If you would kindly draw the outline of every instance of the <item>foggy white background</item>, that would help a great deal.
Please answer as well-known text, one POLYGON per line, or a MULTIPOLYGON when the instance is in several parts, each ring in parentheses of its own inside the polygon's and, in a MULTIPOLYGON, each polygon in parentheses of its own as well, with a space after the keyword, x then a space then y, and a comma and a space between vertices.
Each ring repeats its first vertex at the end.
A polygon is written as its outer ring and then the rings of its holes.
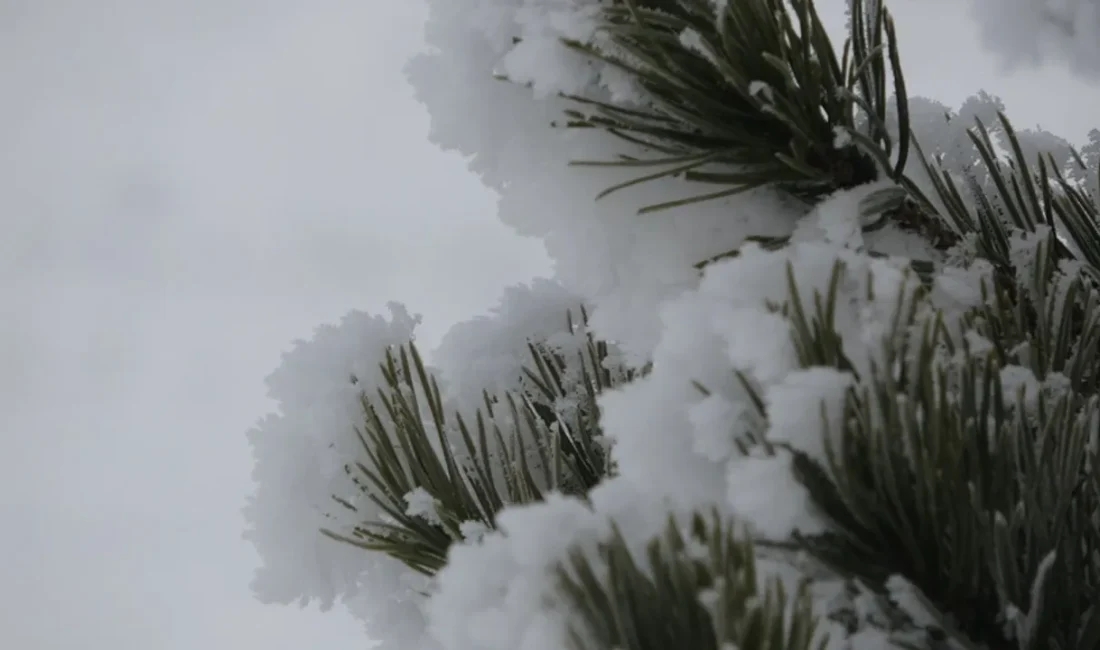
MULTIPOLYGON (((512 236, 493 216, 493 201, 455 156, 437 152, 427 141, 427 119, 400 74, 403 61, 419 47, 423 7, 412 0, 0 0, 0 460, 0 647, 13 650, 363 649, 367 636, 346 614, 259 605, 247 588, 257 559, 241 539, 240 509, 251 482, 245 430, 270 407, 262 381, 291 341, 355 308, 377 311, 394 298, 427 316, 422 337, 432 346, 450 324, 491 306, 500 288, 548 270, 540 244, 512 236)), ((982 87, 1003 97, 1017 127, 1041 126, 1081 144, 1100 106, 1100 93, 1055 68, 1006 73, 981 51, 962 2, 894 0, 910 91, 954 105, 982 87)), ((840 22, 842 0, 820 0, 819 5, 840 22)))

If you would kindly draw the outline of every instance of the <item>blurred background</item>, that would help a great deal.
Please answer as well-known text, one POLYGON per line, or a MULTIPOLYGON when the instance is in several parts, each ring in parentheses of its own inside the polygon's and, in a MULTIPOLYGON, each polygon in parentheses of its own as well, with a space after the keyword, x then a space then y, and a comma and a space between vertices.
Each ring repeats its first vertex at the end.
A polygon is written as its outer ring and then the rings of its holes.
MULTIPOLYGON (((260 605, 247 586, 257 559, 243 540, 239 510, 252 483, 245 431, 271 407, 262 382, 291 342, 354 308, 377 312, 393 298, 426 316, 421 338, 430 349, 452 323, 488 309, 502 287, 549 271, 540 242, 517 238, 494 219, 494 197, 467 173, 459 156, 438 151, 427 141, 428 119, 402 78, 401 65, 420 46, 425 9, 420 1, 331 0, 0 0, 0 450, 0 647, 16 650, 114 650, 363 648, 368 636, 346 613, 260 605)), ((1018 127, 1042 127, 1083 144, 1100 94, 1057 68, 1004 71, 980 47, 964 2, 894 0, 910 91, 955 106, 981 88, 1001 96, 1018 127)), ((842 29, 844 0, 819 0, 819 7, 842 29)))

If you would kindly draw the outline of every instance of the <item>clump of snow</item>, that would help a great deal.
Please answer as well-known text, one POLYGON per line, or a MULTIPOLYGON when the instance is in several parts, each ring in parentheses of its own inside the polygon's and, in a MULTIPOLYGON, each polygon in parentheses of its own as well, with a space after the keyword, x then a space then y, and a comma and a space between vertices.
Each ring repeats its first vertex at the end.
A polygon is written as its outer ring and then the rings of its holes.
POLYGON ((695 452, 713 462, 720 462, 733 456, 738 450, 736 443, 753 430, 753 418, 747 407, 742 404, 736 404, 722 396, 712 394, 688 409, 688 418, 693 428, 692 445, 695 452))
POLYGON ((610 523, 579 500, 551 494, 545 502, 507 510, 499 517, 499 531, 486 534, 477 542, 459 544, 452 548, 448 564, 437 576, 437 588, 428 604, 431 636, 446 650, 557 650, 566 646, 566 619, 572 613, 553 597, 554 571, 573 548, 587 541, 593 543, 608 536, 610 523))
POLYGON ((1064 374, 1060 372, 1050 372, 1044 378, 1042 384, 1044 394, 1056 400, 1061 398, 1071 392, 1073 388, 1071 380, 1064 374))
POLYGON ((774 103, 774 92, 771 86, 766 82, 758 80, 755 80, 750 82, 748 89, 750 96, 760 98, 767 103, 774 103))
POLYGON ((717 60, 699 32, 697 30, 688 28, 681 32, 680 37, 681 44, 687 49, 695 53, 706 60, 713 65, 717 65, 717 60))
POLYGON ((843 429, 844 409, 849 389, 854 386, 854 378, 850 373, 827 367, 815 367, 790 373, 781 381, 769 387, 764 399, 769 406, 769 426, 767 437, 769 441, 787 443, 825 466, 827 461, 825 450, 827 431, 832 437, 831 443, 836 449, 839 442, 837 437, 843 429))
POLYGON ((952 266, 943 267, 934 279, 931 297, 933 303, 938 307, 955 311, 976 307, 983 303, 983 287, 992 290, 993 266, 984 260, 977 260, 967 268, 952 266))
POLYGON ((964 335, 968 350, 971 356, 978 357, 985 356, 994 349, 993 343, 973 330, 968 330, 964 335))
POLYGON ((480 521, 467 521, 461 523, 459 529, 465 541, 472 542, 478 542, 487 534, 492 530, 480 521))
MULTIPOLYGON (((854 249, 862 247, 864 243, 862 228, 864 224, 863 214, 868 203, 873 203, 876 195, 885 189, 894 187, 891 182, 881 181, 863 185, 853 189, 837 192, 818 203, 805 218, 801 220, 792 237, 792 241, 824 241, 854 249)), ((872 219, 878 218, 879 214, 871 214, 872 219)))
MULTIPOLYGON (((264 418, 247 434, 253 450, 255 490, 243 512, 249 528, 244 536, 254 545, 262 561, 252 585, 258 599, 268 603, 316 602, 326 609, 342 598, 364 614, 375 638, 412 648, 424 631, 416 583, 404 566, 386 556, 367 552, 323 537, 319 530, 327 528, 343 532, 358 521, 334 502, 332 496, 354 497, 358 492, 343 470, 345 464, 363 457, 354 431, 361 421, 360 392, 374 390, 386 349, 412 340, 419 319, 399 304, 391 304, 389 318, 353 311, 338 324, 319 327, 310 341, 299 341, 283 357, 282 364, 268 379, 269 395, 277 403, 277 412, 264 418), (397 621, 407 622, 408 637, 394 638, 400 631, 397 621)), ((357 517, 376 517, 381 513, 364 499, 357 517)))
POLYGON ((983 354, 987 347, 981 343, 964 317, 965 313, 982 306, 984 300, 992 300, 993 278, 994 269, 988 261, 979 259, 964 267, 948 265, 940 267, 932 282, 932 289, 929 295, 929 306, 939 310, 946 330, 954 336, 963 336, 977 346, 970 351, 974 355, 983 354))
POLYGON ((410 516, 423 518, 427 522, 438 525, 442 523, 438 511, 438 503, 436 499, 422 487, 418 487, 413 490, 404 496, 407 505, 406 514, 410 516))
POLYGON ((523 367, 532 363, 529 343, 551 342, 569 359, 575 359, 586 337, 581 314, 582 301, 555 281, 540 278, 527 285, 518 285, 505 289, 499 302, 489 314, 456 324, 446 333, 440 345, 432 354, 432 360, 444 385, 444 392, 452 406, 465 411, 481 407, 483 390, 494 396, 523 387, 523 367), (569 315, 577 331, 568 332, 569 315))
POLYGON ((517 44, 497 66, 496 74, 514 82, 528 85, 533 89, 535 97, 542 99, 559 93, 578 94, 588 88, 595 75, 590 62, 579 53, 562 48, 560 42, 554 38, 528 38, 517 44), (556 73, 552 76, 544 72, 535 73, 541 63, 551 58, 558 60, 554 69, 556 73))
POLYGON ((732 515, 748 523, 755 538, 785 542, 796 532, 808 535, 822 534, 830 529, 827 521, 814 504, 806 487, 796 480, 791 466, 792 458, 790 452, 780 449, 773 454, 766 454, 759 447, 751 455, 732 459, 727 466, 727 488, 726 497, 732 515))
POLYGON ((867 372, 878 348, 866 344, 868 328, 884 334, 900 299, 905 299, 905 275, 894 262, 872 259, 826 243, 801 243, 773 253, 748 244, 738 257, 709 266, 699 287, 668 302, 662 311, 663 334, 654 352, 652 373, 601 399, 604 430, 615 442, 614 453, 621 479, 633 484, 638 492, 658 496, 686 509, 712 506, 717 494, 735 495, 738 503, 726 503, 747 522, 764 530, 820 530, 821 522, 808 515, 807 496, 794 484, 784 464, 772 458, 745 458, 732 454, 736 441, 766 434, 820 458, 822 454, 822 404, 833 428, 839 431, 840 408, 851 378, 840 372, 821 369, 802 371, 794 348, 790 321, 770 307, 793 299, 788 289, 788 266, 794 276, 803 310, 813 315, 816 295, 824 297, 838 260, 843 263, 838 282, 835 325, 856 368, 867 372), (765 399, 769 427, 753 413, 752 398, 734 372, 739 370, 765 399), (795 504, 791 509, 755 507, 759 499, 795 504), (752 488, 741 478, 769 473, 772 479, 752 488), (870 285, 877 299, 866 301, 870 285))
MULTIPOLYGON (((799 215, 771 192, 756 192, 734 198, 687 205, 674 212, 637 213, 641 207, 713 190, 710 186, 685 184, 681 179, 666 178, 593 200, 604 189, 636 175, 638 170, 568 166, 570 160, 615 160, 621 153, 647 158, 655 154, 605 133, 549 127, 562 121, 565 108, 588 110, 548 93, 541 99, 519 84, 499 81, 490 76, 511 47, 498 35, 501 30, 522 43, 558 26, 546 27, 546 16, 574 15, 583 23, 595 2, 557 2, 464 0, 433 1, 427 31, 428 43, 439 50, 424 54, 410 65, 409 74, 417 93, 432 115, 432 140, 470 157, 470 167, 500 194, 499 217, 522 234, 543 238, 554 266, 556 280, 592 308, 591 325, 598 336, 618 342, 629 364, 639 366, 648 361, 660 332, 659 304, 698 283, 694 264, 737 248, 748 235, 788 235, 799 215), (493 25, 489 38, 482 27, 470 28, 469 8, 477 8, 479 25, 493 25)), ((612 68, 595 66, 592 94, 597 97, 606 92, 631 94, 635 89, 599 85, 618 79, 612 68)), ((562 68, 544 51, 546 71, 540 81, 549 87, 562 68)), ((531 75, 543 75, 541 63, 529 61, 531 75)))
MULTIPOLYGON (((627 107, 639 107, 645 104, 647 95, 638 82, 635 76, 618 66, 608 66, 599 71, 599 84, 608 95, 608 99, 616 105, 627 107)), ((620 54, 621 59, 629 61, 630 57, 620 54)))
POLYGON ((1042 388, 1041 384, 1031 369, 1017 365, 1007 365, 1001 370, 1000 377, 1003 386, 1006 405, 1015 405, 1020 399, 1028 410, 1035 408, 1042 388))

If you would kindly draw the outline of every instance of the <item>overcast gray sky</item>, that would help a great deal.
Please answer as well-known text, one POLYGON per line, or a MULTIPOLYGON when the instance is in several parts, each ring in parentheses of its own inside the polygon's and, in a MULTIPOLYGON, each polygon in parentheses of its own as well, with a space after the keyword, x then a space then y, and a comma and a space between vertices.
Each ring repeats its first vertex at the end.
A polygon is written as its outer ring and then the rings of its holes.
MULTIPOLYGON (((411 99, 399 68, 419 43, 420 3, 341 0, 0 0, 0 293, 6 304, 0 327, 0 648, 113 650, 362 648, 364 633, 343 613, 320 614, 255 604, 248 590, 255 555, 241 540, 240 508, 251 481, 245 430, 269 408, 262 382, 290 341, 354 308, 378 311, 391 298, 427 315, 423 336, 433 344, 451 323, 490 306, 501 287, 546 270, 538 243, 517 239, 494 220, 492 199, 454 156, 438 153, 427 141, 427 116, 411 99)), ((1003 74, 976 46, 977 35, 959 3, 895 0, 911 89, 954 105, 981 87, 1002 95, 1019 126, 1043 126, 1080 142, 1100 105, 1100 93, 1054 69, 1003 74)), ((820 5, 839 21, 841 0, 820 5)))

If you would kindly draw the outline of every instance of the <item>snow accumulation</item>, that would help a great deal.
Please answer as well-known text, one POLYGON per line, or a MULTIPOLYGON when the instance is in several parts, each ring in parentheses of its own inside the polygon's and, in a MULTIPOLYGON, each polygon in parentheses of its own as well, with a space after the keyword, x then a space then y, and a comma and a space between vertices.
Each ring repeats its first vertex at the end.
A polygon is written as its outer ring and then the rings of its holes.
MULTIPOLYGON (((327 540, 317 530, 346 523, 331 496, 355 493, 342 465, 358 455, 359 393, 375 391, 385 349, 413 339, 418 318, 394 304, 388 317, 354 313, 294 347, 268 382, 280 409, 249 433, 256 455, 257 492, 246 509, 251 538, 264 560, 254 585, 259 598, 272 602, 343 601, 366 621, 368 635, 393 650, 559 650, 564 647, 568 612, 555 591, 552 570, 572 550, 594 550, 615 524, 638 550, 675 515, 715 506, 765 538, 784 539, 794 531, 821 532, 828 527, 790 471, 790 453, 742 455, 735 442, 750 436, 784 443, 820 460, 827 432, 840 430, 840 407, 854 374, 825 368, 801 369, 791 335, 791 321, 769 306, 789 301, 788 268, 796 280, 804 310, 814 312, 814 294, 826 294, 838 263, 836 327, 855 372, 868 372, 896 309, 913 294, 907 258, 937 255, 912 236, 887 227, 866 236, 861 231, 861 205, 882 183, 837 193, 811 211, 763 191, 641 215, 638 208, 698 191, 677 178, 660 179, 595 201, 596 194, 633 173, 612 168, 568 166, 571 160, 610 160, 629 151, 627 143, 602 134, 554 127, 569 104, 561 94, 583 94, 630 106, 642 94, 615 68, 585 60, 560 45, 562 37, 589 42, 600 38, 593 17, 600 0, 430 0, 427 41, 432 48, 408 66, 416 92, 431 112, 433 141, 468 157, 470 168, 500 194, 499 216, 521 234, 542 237, 554 262, 554 278, 507 290, 492 315, 454 326, 432 359, 450 408, 466 412, 480 404, 483 389, 494 395, 520 387, 530 339, 573 353, 589 332, 614 344, 621 363, 634 368, 652 362, 650 373, 600 398, 604 434, 612 441, 618 474, 593 490, 589 504, 553 493, 543 504, 505 509, 494 532, 470 523, 434 582, 419 578, 391 559, 327 540), (745 241, 748 236, 792 235, 792 245, 775 252, 745 241), (735 370, 758 385, 766 413, 760 413, 735 370), (581 305, 589 310, 588 330, 567 331, 567 310, 578 324, 581 305), (698 271, 695 264, 738 248, 742 253, 698 271)), ((949 268, 934 281, 931 300, 941 308, 977 305, 988 267, 949 268)), ((959 157, 961 126, 926 117, 918 113, 916 126, 938 134, 930 152, 959 157)), ((1005 368, 1004 381, 1031 396, 1038 381, 1023 368, 1005 368)), ((410 512, 434 516, 434 504, 426 493, 407 495, 410 512)), ((878 632, 868 631, 849 647, 885 648, 878 632)), ((1022 261, 1033 257, 1035 241, 1027 238, 1012 250, 1022 261)), ((361 503, 358 519, 382 514, 361 503)), ((1078 2, 1079 15, 1096 23, 1085 2, 1078 2)), ((849 133, 836 132, 837 144, 848 142, 849 133)))
MULTIPOLYGON (((318 602, 326 609, 339 599, 350 599, 372 632, 384 632, 397 621, 422 631, 416 583, 410 583, 403 565, 387 557, 332 542, 318 532, 334 525, 326 515, 340 510, 330 497, 352 493, 343 465, 360 454, 354 431, 360 420, 359 391, 371 392, 379 379, 378 370, 387 346, 405 344, 413 337, 419 318, 397 304, 391 304, 389 318, 352 311, 336 326, 320 326, 310 341, 298 341, 267 381, 269 396, 278 403, 279 411, 263 419, 249 434, 255 460, 254 479, 258 487, 243 512, 250 527, 245 536, 256 546, 262 562, 252 586, 258 598, 270 603, 318 602)), ((377 510, 363 514, 378 517, 377 510)))
POLYGON ((457 324, 450 329, 433 356, 439 375, 446 385, 454 406, 467 410, 481 406, 483 390, 495 396, 522 387, 522 367, 530 362, 528 342, 532 340, 549 342, 570 358, 575 357, 584 341, 585 332, 581 322, 582 299, 566 290, 558 283, 545 279, 535 279, 530 286, 522 285, 506 288, 498 306, 488 316, 457 324), (577 331, 568 332, 569 314, 577 331))

